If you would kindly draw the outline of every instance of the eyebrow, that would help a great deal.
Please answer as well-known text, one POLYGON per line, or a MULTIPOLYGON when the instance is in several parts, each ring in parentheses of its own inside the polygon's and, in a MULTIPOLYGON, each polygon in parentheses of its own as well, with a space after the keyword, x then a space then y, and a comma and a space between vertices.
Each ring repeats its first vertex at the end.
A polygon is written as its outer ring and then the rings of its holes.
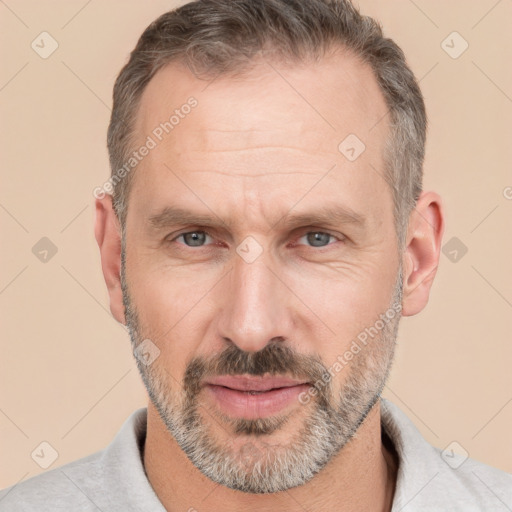
POLYGON ((340 226, 349 224, 361 228, 365 227, 366 220, 365 216, 348 207, 339 205, 329 206, 324 205, 317 210, 312 212, 296 213, 290 212, 277 222, 288 228, 296 227, 302 225, 312 225, 319 224, 335 226, 340 226))
MULTIPOLYGON (((332 206, 323 206, 313 212, 294 213, 293 210, 289 212, 271 226, 271 229, 279 225, 279 226, 290 229, 301 226, 321 224, 335 227, 349 224, 361 229, 365 227, 366 221, 365 216, 348 207, 339 205, 332 206)), ((230 227, 231 222, 225 222, 219 217, 214 214, 201 214, 177 207, 165 207, 160 211, 150 216, 148 220, 149 226, 155 230, 161 230, 180 225, 192 225, 208 227, 230 227)))
POLYGON ((210 215, 200 214, 178 207, 166 207, 159 212, 150 216, 148 220, 150 226, 157 230, 179 225, 197 225, 213 227, 226 224, 220 218, 215 216, 213 213, 210 215))

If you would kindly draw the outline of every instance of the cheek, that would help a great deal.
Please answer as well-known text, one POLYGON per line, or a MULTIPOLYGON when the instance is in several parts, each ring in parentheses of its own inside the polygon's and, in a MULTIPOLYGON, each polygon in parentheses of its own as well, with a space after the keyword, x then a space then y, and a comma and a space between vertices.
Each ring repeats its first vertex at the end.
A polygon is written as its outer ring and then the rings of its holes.
POLYGON ((188 362, 195 356, 202 337, 200 319, 205 319, 210 313, 204 310, 208 303, 205 299, 214 283, 189 276, 185 278, 180 276, 178 272, 152 272, 142 264, 130 274, 130 292, 131 300, 137 311, 142 339, 148 338, 160 349, 159 366, 164 367, 168 371, 164 375, 167 380, 171 379, 170 385, 174 387, 182 378, 188 362))
POLYGON ((377 266, 372 272, 368 268, 366 272, 355 271, 331 276, 330 280, 323 277, 315 277, 311 274, 296 281, 293 288, 298 297, 304 298, 304 304, 299 308, 302 312, 303 325, 314 341, 310 342, 315 344, 314 350, 318 352, 325 364, 330 365, 351 346, 352 342, 361 334, 374 325, 378 320, 390 307, 394 281, 394 276, 379 273, 377 266))
POLYGON ((150 329, 169 330, 191 311, 200 306, 202 297, 203 299, 215 283, 214 275, 207 276, 202 272, 184 268, 171 267, 154 262, 151 258, 147 258, 134 256, 138 263, 130 268, 130 291, 132 299, 137 307, 142 322, 150 329))

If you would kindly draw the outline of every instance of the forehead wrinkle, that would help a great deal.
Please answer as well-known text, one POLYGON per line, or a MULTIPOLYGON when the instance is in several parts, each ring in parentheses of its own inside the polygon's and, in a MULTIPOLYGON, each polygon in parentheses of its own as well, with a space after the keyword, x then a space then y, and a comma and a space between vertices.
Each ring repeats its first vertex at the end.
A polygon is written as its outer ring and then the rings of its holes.
POLYGON ((184 153, 195 153, 244 152, 273 152, 278 151, 294 153, 304 153, 333 154, 337 149, 338 143, 337 138, 332 139, 332 149, 325 145, 326 137, 316 132, 308 132, 302 131, 294 133, 290 130, 275 131, 276 130, 258 130, 259 136, 255 137, 256 130, 239 130, 231 132, 224 137, 214 137, 206 130, 196 131, 192 134, 202 134, 198 136, 178 134, 175 140, 169 144, 171 150, 176 149, 184 153))
POLYGON ((204 170, 198 169, 196 170, 186 170, 187 174, 189 173, 193 174, 204 173, 212 173, 236 178, 237 177, 245 177, 249 178, 258 177, 270 177, 276 175, 313 175, 317 176, 319 174, 314 172, 300 171, 288 171, 290 172, 282 171, 276 171, 264 173, 255 174, 255 173, 248 174, 242 173, 224 172, 215 170, 204 170))
MULTIPOLYGON (((257 150, 263 150, 267 149, 272 150, 276 149, 278 150, 295 151, 303 153, 308 152, 301 148, 291 146, 281 145, 259 145, 255 146, 245 146, 242 148, 214 149, 209 148, 201 150, 188 150, 189 153, 207 153, 205 154, 228 152, 232 153, 241 152, 245 152, 257 150)), ((322 154, 320 153, 332 154, 331 152, 321 151, 316 151, 315 149, 315 154, 322 154)))

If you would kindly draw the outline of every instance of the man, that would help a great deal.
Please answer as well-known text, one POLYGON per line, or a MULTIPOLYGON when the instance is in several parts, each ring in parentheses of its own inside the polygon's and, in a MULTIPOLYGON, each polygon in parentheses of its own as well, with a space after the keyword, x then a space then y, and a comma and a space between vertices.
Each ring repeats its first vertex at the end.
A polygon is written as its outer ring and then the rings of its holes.
POLYGON ((426 118, 422 95, 399 47, 384 37, 375 21, 361 16, 347 0, 203 0, 165 14, 147 28, 117 80, 108 140, 113 177, 96 192, 96 233, 113 316, 128 326, 139 369, 151 399, 147 409, 136 410, 107 449, 6 490, 0 496, 0 510, 295 511, 504 510, 512 508, 511 476, 469 459, 453 470, 396 406, 380 398, 393 358, 400 315, 415 315, 425 307, 438 264, 444 223, 439 195, 421 190, 426 118))

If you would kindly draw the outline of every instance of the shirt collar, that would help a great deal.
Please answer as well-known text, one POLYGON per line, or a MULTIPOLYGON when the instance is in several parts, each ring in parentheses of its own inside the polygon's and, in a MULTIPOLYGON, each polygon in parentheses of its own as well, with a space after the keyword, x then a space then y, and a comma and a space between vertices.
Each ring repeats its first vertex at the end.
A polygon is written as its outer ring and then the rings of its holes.
MULTIPOLYGON (((150 510, 156 512, 166 512, 153 489, 146 474, 142 457, 143 448, 146 436, 147 420, 147 408, 140 408, 127 419, 111 444, 103 451, 101 465, 108 474, 103 476, 112 484, 112 495, 124 497, 126 510, 150 510)), ((436 456, 429 456, 434 449, 424 439, 411 421, 397 406, 385 399, 381 399, 381 426, 391 441, 398 456, 398 470, 392 511, 400 510, 416 497, 427 484, 439 475, 440 469, 436 456)))

